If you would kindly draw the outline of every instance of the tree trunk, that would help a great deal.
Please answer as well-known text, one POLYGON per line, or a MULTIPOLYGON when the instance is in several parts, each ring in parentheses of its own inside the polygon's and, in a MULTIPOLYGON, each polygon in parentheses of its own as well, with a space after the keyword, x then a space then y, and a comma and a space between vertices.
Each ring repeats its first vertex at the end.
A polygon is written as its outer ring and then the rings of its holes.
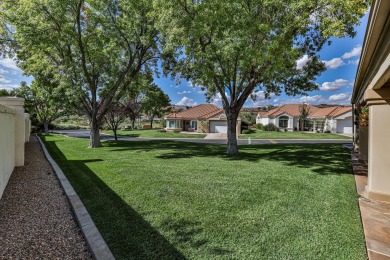
POLYGON ((131 124, 132 130, 134 130, 135 124, 135 120, 137 119, 133 118, 135 119, 131 119, 131 124))
POLYGON ((237 130, 236 130, 238 114, 236 113, 232 113, 227 116, 227 123, 228 127, 227 132, 227 154, 230 155, 237 155, 238 153, 237 134, 237 130))
POLYGON ((153 123, 154 117, 153 116, 149 119, 151 120, 150 124, 151 126, 151 130, 153 127, 153 123))
POLYGON ((117 141, 118 140, 117 137, 117 127, 113 127, 114 136, 114 140, 117 141))
POLYGON ((43 121, 43 123, 45 135, 49 135, 49 122, 47 121, 43 121))
POLYGON ((93 117, 93 118, 90 119, 90 140, 89 147, 92 148, 102 147, 100 140, 99 125, 97 119, 93 117))

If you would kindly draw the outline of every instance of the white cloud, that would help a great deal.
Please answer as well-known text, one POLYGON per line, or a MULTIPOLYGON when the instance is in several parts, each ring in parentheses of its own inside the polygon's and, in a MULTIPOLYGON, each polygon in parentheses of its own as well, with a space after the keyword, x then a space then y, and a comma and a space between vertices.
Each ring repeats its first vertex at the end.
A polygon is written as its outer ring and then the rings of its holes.
POLYGON ((13 84, 4 84, 0 83, 0 89, 4 89, 11 90, 15 88, 19 88, 19 85, 13 84))
POLYGON ((296 98, 289 98, 291 99, 287 99, 280 102, 282 104, 297 104, 302 103, 300 99, 296 98))
MULTIPOLYGON (((252 92, 250 100, 252 101, 252 106, 257 107, 268 105, 269 105, 270 101, 270 100, 265 98, 265 92, 263 91, 258 91, 256 92, 252 92)), ((274 93, 270 93, 270 97, 274 97, 275 95, 274 93)))
POLYGON ((332 95, 329 97, 329 101, 344 101, 350 98, 350 95, 349 95, 345 93, 341 93, 339 94, 332 95))
POLYGON ((265 94, 264 91, 259 91, 255 92, 252 92, 251 97, 253 99, 257 101, 262 100, 266 99, 265 98, 265 94))
POLYGON ((357 60, 352 60, 348 61, 348 65, 352 64, 353 65, 358 65, 359 63, 359 59, 355 59, 357 60))
POLYGON ((190 80, 187 81, 189 87, 196 87, 196 85, 190 80))
POLYGON ((197 101, 196 103, 193 99, 187 97, 183 97, 178 103, 175 104, 177 105, 192 106, 193 106, 197 105, 197 101))
POLYGON ((362 50, 362 46, 359 45, 355 47, 349 52, 344 53, 341 58, 344 59, 350 59, 348 58, 359 56, 362 50))
POLYGON ((208 91, 204 90, 198 90, 197 93, 200 94, 204 94, 208 91))
POLYGON ((0 83, 9 83, 12 81, 3 77, 0 77, 0 83))
POLYGON ((0 69, 0 75, 3 75, 8 73, 10 72, 1 68, 0 69))
POLYGON ((0 65, 1 65, 6 68, 14 70, 21 71, 21 69, 16 66, 16 63, 14 59, 6 58, 2 59, 0 59, 0 65))
POLYGON ((341 58, 334 58, 328 61, 322 61, 324 62, 327 69, 335 69, 346 64, 345 63, 341 58))
POLYGON ((304 103, 314 104, 323 103, 324 100, 322 96, 320 95, 317 95, 313 96, 304 96, 299 99, 300 103, 306 102, 304 103))
POLYGON ((325 91, 336 91, 347 85, 349 82, 348 80, 342 79, 336 79, 335 81, 331 82, 324 82, 320 88, 320 90, 325 91))
POLYGON ((216 93, 215 95, 211 100, 211 102, 214 104, 218 104, 216 103, 222 102, 222 95, 220 93, 216 93))
MULTIPOLYGON (((211 103, 215 105, 220 105, 218 104, 222 102, 222 96, 219 92, 215 94, 215 96, 211 99, 211 103)), ((227 96, 228 102, 230 102, 230 98, 231 98, 229 94, 226 91, 225 94, 226 98, 227 96)))
POLYGON ((184 91, 180 92, 178 92, 176 93, 180 95, 187 94, 191 93, 191 91, 190 91, 184 91))
POLYGON ((297 60, 296 65, 297 63, 297 69, 301 69, 306 65, 309 60, 309 59, 308 55, 304 55, 301 59, 297 60))

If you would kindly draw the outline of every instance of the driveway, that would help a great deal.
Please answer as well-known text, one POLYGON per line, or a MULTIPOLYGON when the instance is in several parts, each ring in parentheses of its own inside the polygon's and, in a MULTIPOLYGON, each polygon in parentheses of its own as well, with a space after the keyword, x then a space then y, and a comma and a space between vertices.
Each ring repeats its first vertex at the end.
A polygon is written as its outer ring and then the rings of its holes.
MULTIPOLYGON (((238 142, 239 145, 257 144, 278 144, 276 143, 285 144, 302 144, 309 143, 307 144, 320 143, 333 143, 348 144, 352 144, 352 140, 332 139, 250 139, 239 139, 238 142)), ((215 144, 227 144, 226 135, 223 139, 223 134, 216 134, 216 136, 211 134, 210 138, 151 138, 129 137, 118 137, 119 140, 126 141, 138 141, 161 140, 166 140, 186 142, 206 143, 215 144)), ((54 130, 51 132, 60 134, 71 137, 82 138, 89 138, 90 130, 54 130)), ((101 140, 112 140, 115 138, 111 135, 101 134, 101 140)), ((208 134, 206 137, 210 135, 208 134)))
POLYGON ((206 137, 205 135, 204 139, 221 140, 227 140, 227 134, 221 133, 206 133, 206 137))

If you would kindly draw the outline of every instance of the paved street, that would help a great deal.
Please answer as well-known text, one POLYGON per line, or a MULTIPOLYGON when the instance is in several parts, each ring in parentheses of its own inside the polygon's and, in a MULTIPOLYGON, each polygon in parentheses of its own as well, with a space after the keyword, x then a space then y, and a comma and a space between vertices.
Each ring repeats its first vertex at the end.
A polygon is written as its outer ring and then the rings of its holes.
MULTIPOLYGON (((351 144, 353 140, 329 139, 253 139, 249 140, 245 139, 239 139, 238 142, 239 145, 257 144, 272 144, 281 143, 290 144, 315 143, 332 143, 351 144)), ((126 141, 138 141, 161 140, 167 140, 187 142, 206 143, 222 144, 226 144, 228 141, 221 139, 181 138, 151 138, 129 137, 118 137, 119 140, 126 141)), ((89 130, 54 130, 53 133, 58 133, 67 136, 71 137, 84 138, 89 138, 89 130)), ((115 138, 110 135, 102 134, 101 137, 102 140, 112 140, 115 138)))

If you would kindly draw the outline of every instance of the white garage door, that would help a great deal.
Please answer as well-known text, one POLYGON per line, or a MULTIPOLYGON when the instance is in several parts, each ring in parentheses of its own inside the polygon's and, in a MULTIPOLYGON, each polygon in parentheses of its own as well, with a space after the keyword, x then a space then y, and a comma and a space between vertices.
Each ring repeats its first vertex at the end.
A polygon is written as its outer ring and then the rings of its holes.
POLYGON ((341 119, 337 120, 337 129, 336 131, 337 133, 352 134, 352 117, 348 117, 345 119, 341 119))
POLYGON ((210 132, 213 133, 227 133, 227 122, 225 121, 210 121, 210 132))

